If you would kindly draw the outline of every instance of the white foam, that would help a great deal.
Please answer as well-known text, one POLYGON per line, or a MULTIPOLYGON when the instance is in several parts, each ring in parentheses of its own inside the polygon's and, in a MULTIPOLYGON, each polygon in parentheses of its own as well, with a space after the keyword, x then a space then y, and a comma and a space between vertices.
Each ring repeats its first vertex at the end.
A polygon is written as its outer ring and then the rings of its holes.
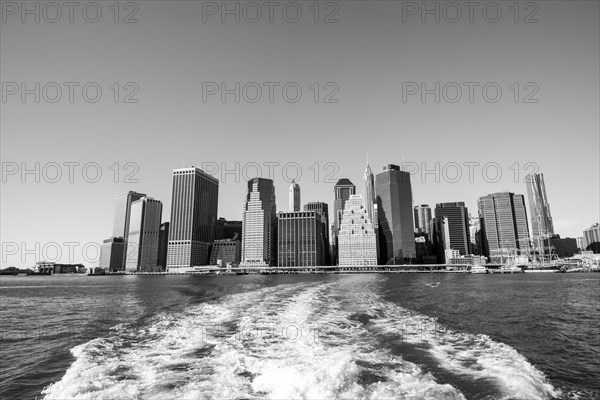
MULTIPOLYGON (((312 399, 334 398, 345 399, 465 399, 458 389, 446 383, 439 383, 433 375, 424 371, 422 367, 380 348, 372 329, 398 334, 398 324, 428 320, 425 316, 409 312, 378 297, 376 287, 381 277, 362 275, 343 277, 340 281, 291 284, 228 295, 213 303, 204 303, 177 314, 160 314, 142 328, 125 325, 115 326, 110 337, 96 339, 71 349, 75 360, 62 379, 42 391, 47 399, 63 398, 99 399, 108 398, 199 399, 227 398, 312 399), (221 329, 206 328, 214 324, 221 329)), ((448 337, 429 340, 432 353, 446 369, 474 376, 496 376, 505 394, 524 393, 540 397, 553 391, 540 373, 513 349, 483 336, 473 345, 456 332, 448 332, 448 337), (466 361, 475 358, 478 367, 469 366, 466 361)), ((404 332, 406 340, 415 342, 423 339, 404 332)))

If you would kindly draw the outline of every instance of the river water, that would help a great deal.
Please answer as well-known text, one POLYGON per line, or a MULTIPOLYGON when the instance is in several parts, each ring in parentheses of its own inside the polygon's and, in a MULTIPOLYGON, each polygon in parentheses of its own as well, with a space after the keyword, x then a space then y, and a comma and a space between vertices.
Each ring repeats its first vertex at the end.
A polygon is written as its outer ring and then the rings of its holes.
POLYGON ((40 276, 0 277, 0 399, 68 398, 99 399, 455 399, 600 399, 600 274, 471 275, 467 274, 367 274, 363 275, 295 275, 199 276, 40 276))

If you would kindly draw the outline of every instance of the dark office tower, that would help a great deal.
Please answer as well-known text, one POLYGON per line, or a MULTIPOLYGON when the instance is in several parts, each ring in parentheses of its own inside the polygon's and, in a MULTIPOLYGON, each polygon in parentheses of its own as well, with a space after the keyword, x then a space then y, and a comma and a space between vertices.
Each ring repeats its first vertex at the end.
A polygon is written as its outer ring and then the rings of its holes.
POLYGON ((125 250, 125 245, 123 237, 112 237, 105 240, 101 246, 100 250, 99 267, 111 272, 122 272, 124 269, 123 261, 125 250))
POLYGON ((431 233, 430 225, 431 227, 432 214, 431 209, 428 204, 422 204, 414 207, 414 213, 415 233, 425 233, 430 235, 431 233))
POLYGON ((232 239, 241 241, 242 235, 242 221, 225 221, 223 228, 223 235, 222 239, 232 239))
POLYGON ((310 266, 317 266, 324 265, 325 257, 324 258, 323 224, 319 213, 315 211, 304 211, 300 212, 278 213, 278 267, 285 267, 310 266))
POLYGON ((140 199, 132 202, 127 246, 126 265, 126 271, 135 272, 156 272, 158 263, 159 238, 162 213, 162 202, 148 197, 144 197, 140 199))
MULTIPOLYGON (((113 237, 122 237, 126 248, 128 239, 131 208, 131 203, 147 195, 133 191, 130 191, 117 196, 115 200, 115 209, 113 229, 113 237)), ((124 250, 121 266, 117 269, 122 270, 125 270, 126 258, 126 253, 124 250)))
POLYGON ((169 226, 169 222, 161 223, 159 234, 158 257, 158 271, 165 271, 167 263, 168 240, 169 226))
POLYGON ((215 240, 219 240, 223 239, 223 233, 224 225, 226 221, 226 219, 222 217, 219 217, 217 221, 215 231, 215 240))
POLYGON ((173 171, 173 186, 167 260, 167 270, 179 270, 207 264, 209 260, 209 250, 215 235, 217 219, 218 195, 219 181, 215 178, 196 167, 177 169, 173 171))
POLYGON ((534 244, 538 245, 544 239, 554 234, 553 223, 548 202, 543 174, 541 173, 532 173, 526 176, 527 193, 529 202, 529 210, 531 223, 531 227, 534 244))
POLYGON ((454 202, 450 203, 441 203, 436 205, 435 212, 435 220, 438 224, 436 231, 439 233, 437 243, 439 244, 438 248, 440 256, 444 254, 444 250, 458 250, 461 255, 466 255, 470 254, 470 239, 468 209, 465 206, 465 202, 454 202))
POLYGON ((301 198, 300 195, 300 187, 295 181, 293 179, 289 189, 289 212, 296 212, 300 211, 301 198))
POLYGON ((323 243, 324 265, 330 265, 331 263, 330 249, 329 230, 330 230, 329 225, 328 204, 324 202, 310 202, 305 204, 303 208, 304 211, 314 211, 319 214, 322 225, 322 239, 323 243))
POLYGON ((379 247, 380 255, 379 259, 382 264, 402 264, 414 260, 416 256, 411 185, 409 172, 401 171, 398 165, 390 164, 384 167, 383 172, 376 175, 375 179, 376 199, 378 208, 379 228, 379 247))
POLYGON ((277 222, 275 188, 271 179, 261 178, 254 178, 248 181, 247 192, 243 211, 242 232, 242 253, 240 266, 247 267, 258 267, 275 266, 277 261, 277 222))
POLYGON ((334 223, 333 234, 330 238, 331 246, 331 253, 333 264, 337 264, 337 237, 346 201, 351 197, 349 196, 356 194, 356 186, 348 179, 342 178, 334 185, 334 223))
POLYGON ((529 246, 529 234, 526 211, 524 200, 524 196, 508 192, 501 192, 488 195, 478 199, 478 213, 480 221, 482 236, 482 248, 484 255, 497 259, 503 252, 506 256, 506 252, 513 253, 519 249, 527 249, 529 246))

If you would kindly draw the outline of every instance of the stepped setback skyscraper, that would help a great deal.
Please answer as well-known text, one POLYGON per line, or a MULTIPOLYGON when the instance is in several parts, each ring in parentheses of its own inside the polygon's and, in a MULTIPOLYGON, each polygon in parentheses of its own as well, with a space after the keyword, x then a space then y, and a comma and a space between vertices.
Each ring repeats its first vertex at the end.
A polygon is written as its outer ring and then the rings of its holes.
POLYGON ((173 170, 173 185, 167 261, 167 270, 179 271, 197 266, 206 265, 209 261, 209 251, 215 235, 218 209, 218 197, 219 181, 199 168, 192 167, 173 170))
POLYGON ((365 206, 361 195, 351 195, 349 199, 346 201, 338 234, 339 266, 373 266, 377 265, 377 251, 375 234, 372 223, 369 219, 367 210, 365 206))
POLYGON ((478 199, 478 212, 481 226, 483 254, 496 260, 507 253, 512 254, 518 249, 525 249, 529 247, 529 234, 524 197, 525 196, 508 192, 501 192, 488 195, 478 199))
POLYGON ((525 180, 527 187, 527 192, 529 203, 529 209, 531 224, 531 233, 533 237, 534 245, 539 246, 545 239, 554 234, 553 223, 548 202, 543 173, 532 173, 527 176, 525 180))
POLYGON ((276 205, 275 188, 271 179, 261 178, 254 178, 248 181, 247 192, 243 211, 242 230, 242 258, 240 266, 247 267, 260 267, 275 266, 277 261, 277 226, 276 205))
POLYGON ((411 185, 409 172, 401 171, 398 165, 390 164, 384 167, 384 171, 376 175, 375 180, 376 195, 378 210, 380 241, 379 239, 380 262, 384 264, 400 264, 411 262, 416 258, 416 248, 415 244, 411 185))

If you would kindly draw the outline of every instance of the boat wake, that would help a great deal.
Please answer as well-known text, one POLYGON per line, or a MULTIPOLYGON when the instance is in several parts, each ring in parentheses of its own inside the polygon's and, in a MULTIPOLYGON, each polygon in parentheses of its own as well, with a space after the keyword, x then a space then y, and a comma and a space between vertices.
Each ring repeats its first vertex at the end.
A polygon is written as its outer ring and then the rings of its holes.
POLYGON ((560 395, 539 371, 515 350, 486 336, 456 332, 439 325, 435 319, 405 309, 399 305, 385 300, 377 292, 381 276, 360 275, 344 277, 336 282, 302 283, 263 288, 251 292, 228 295, 214 302, 196 305, 176 314, 162 313, 145 322, 143 326, 119 325, 113 328, 111 336, 95 339, 71 349, 75 360, 61 380, 48 386, 42 393, 46 399, 78 398, 83 399, 137 398, 170 399, 258 398, 275 399, 420 399, 508 398, 545 399, 560 395))

